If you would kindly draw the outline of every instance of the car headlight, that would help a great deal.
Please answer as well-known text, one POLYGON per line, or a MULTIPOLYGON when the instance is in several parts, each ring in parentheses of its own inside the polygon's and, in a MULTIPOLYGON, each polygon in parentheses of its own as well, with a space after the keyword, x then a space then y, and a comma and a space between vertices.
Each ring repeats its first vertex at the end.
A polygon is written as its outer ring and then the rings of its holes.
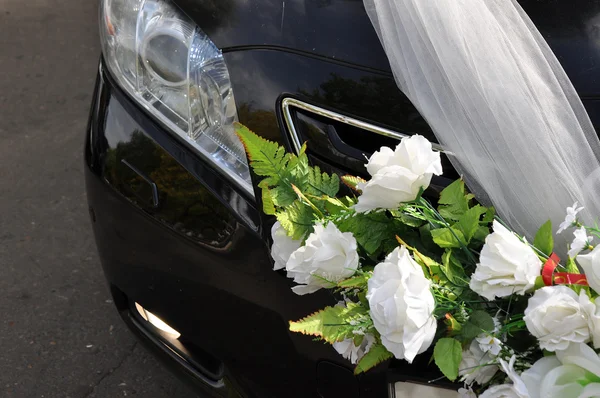
POLYGON ((167 0, 101 0, 100 31, 105 64, 122 88, 126 91, 140 104, 161 121, 171 130, 186 140, 196 150, 239 185, 253 196, 253 191, 244 148, 234 132, 233 123, 238 119, 228 71, 220 50, 214 44, 195 24, 167 0))

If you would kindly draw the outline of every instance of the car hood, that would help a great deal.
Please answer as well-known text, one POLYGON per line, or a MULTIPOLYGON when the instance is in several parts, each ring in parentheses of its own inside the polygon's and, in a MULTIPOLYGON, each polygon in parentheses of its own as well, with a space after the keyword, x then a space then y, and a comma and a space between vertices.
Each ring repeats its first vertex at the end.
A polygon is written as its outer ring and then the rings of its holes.
MULTIPOLYGON (((390 72, 389 64, 364 8, 362 0, 174 0, 178 5, 203 29, 220 48, 227 50, 250 48, 283 49, 307 53, 360 66, 390 72)), ((590 96, 600 93, 600 82, 598 78, 600 68, 600 0, 554 0, 550 1, 520 0, 521 4, 548 42, 581 95, 590 96)))

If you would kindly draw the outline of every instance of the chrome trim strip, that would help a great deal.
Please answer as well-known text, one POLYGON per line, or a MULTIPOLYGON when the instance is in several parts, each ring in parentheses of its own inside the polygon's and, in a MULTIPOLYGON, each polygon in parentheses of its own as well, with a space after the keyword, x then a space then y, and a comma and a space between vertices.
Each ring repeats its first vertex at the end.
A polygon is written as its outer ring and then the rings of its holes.
MULTIPOLYGON (((314 113, 321 116, 325 117, 359 128, 381 135, 399 140, 410 135, 401 133, 381 127, 331 111, 325 109, 296 99, 287 97, 282 100, 282 107, 284 119, 291 136, 292 144, 297 154, 300 150, 302 145, 297 131, 293 123, 290 107, 293 107, 314 113)), ((437 144, 432 144, 435 150, 441 151, 441 147, 437 144)))

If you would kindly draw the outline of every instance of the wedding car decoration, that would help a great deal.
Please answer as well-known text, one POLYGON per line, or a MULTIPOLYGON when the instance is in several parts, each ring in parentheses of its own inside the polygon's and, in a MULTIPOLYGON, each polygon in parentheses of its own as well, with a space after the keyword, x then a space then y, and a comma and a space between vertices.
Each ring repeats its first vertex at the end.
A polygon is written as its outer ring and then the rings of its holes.
POLYGON ((576 215, 581 209, 576 203, 570 208, 558 232, 573 233, 573 243, 567 248, 555 248, 566 255, 562 260, 555 252, 552 225, 548 222, 540 227, 532 243, 506 227, 492 209, 478 204, 460 179, 446 187, 433 202, 423 196, 433 176, 442 174, 440 155, 424 137, 417 135, 403 139, 395 149, 383 147, 369 158, 366 167, 371 179, 323 173, 317 166, 310 166, 304 145, 298 155, 287 153, 283 147, 259 137, 240 124, 235 129, 245 147, 253 172, 260 178, 263 212, 278 219, 271 231, 273 240, 271 250, 275 270, 285 270, 294 283, 293 292, 301 296, 325 289, 332 293, 332 305, 290 323, 290 330, 312 336, 331 344, 345 358, 354 364, 356 375, 392 358, 411 362, 419 355, 428 355, 446 378, 464 385, 458 392, 465 397, 585 397, 600 396, 600 356, 594 351, 600 347, 600 309, 596 303, 600 285, 600 248, 592 246, 593 236, 600 237, 599 228, 581 225, 576 215))

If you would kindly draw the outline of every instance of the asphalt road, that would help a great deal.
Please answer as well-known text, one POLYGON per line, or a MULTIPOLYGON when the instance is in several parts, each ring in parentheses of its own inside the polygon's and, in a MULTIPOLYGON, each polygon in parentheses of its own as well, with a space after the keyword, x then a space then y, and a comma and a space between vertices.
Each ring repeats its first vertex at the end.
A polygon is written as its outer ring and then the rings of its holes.
POLYGON ((0 397, 106 397, 111 398, 127 396, 157 398, 190 397, 195 396, 141 347, 121 322, 113 306, 101 269, 88 218, 83 175, 82 147, 100 50, 96 22, 97 0, 0 0, 0 372, 0 397))

